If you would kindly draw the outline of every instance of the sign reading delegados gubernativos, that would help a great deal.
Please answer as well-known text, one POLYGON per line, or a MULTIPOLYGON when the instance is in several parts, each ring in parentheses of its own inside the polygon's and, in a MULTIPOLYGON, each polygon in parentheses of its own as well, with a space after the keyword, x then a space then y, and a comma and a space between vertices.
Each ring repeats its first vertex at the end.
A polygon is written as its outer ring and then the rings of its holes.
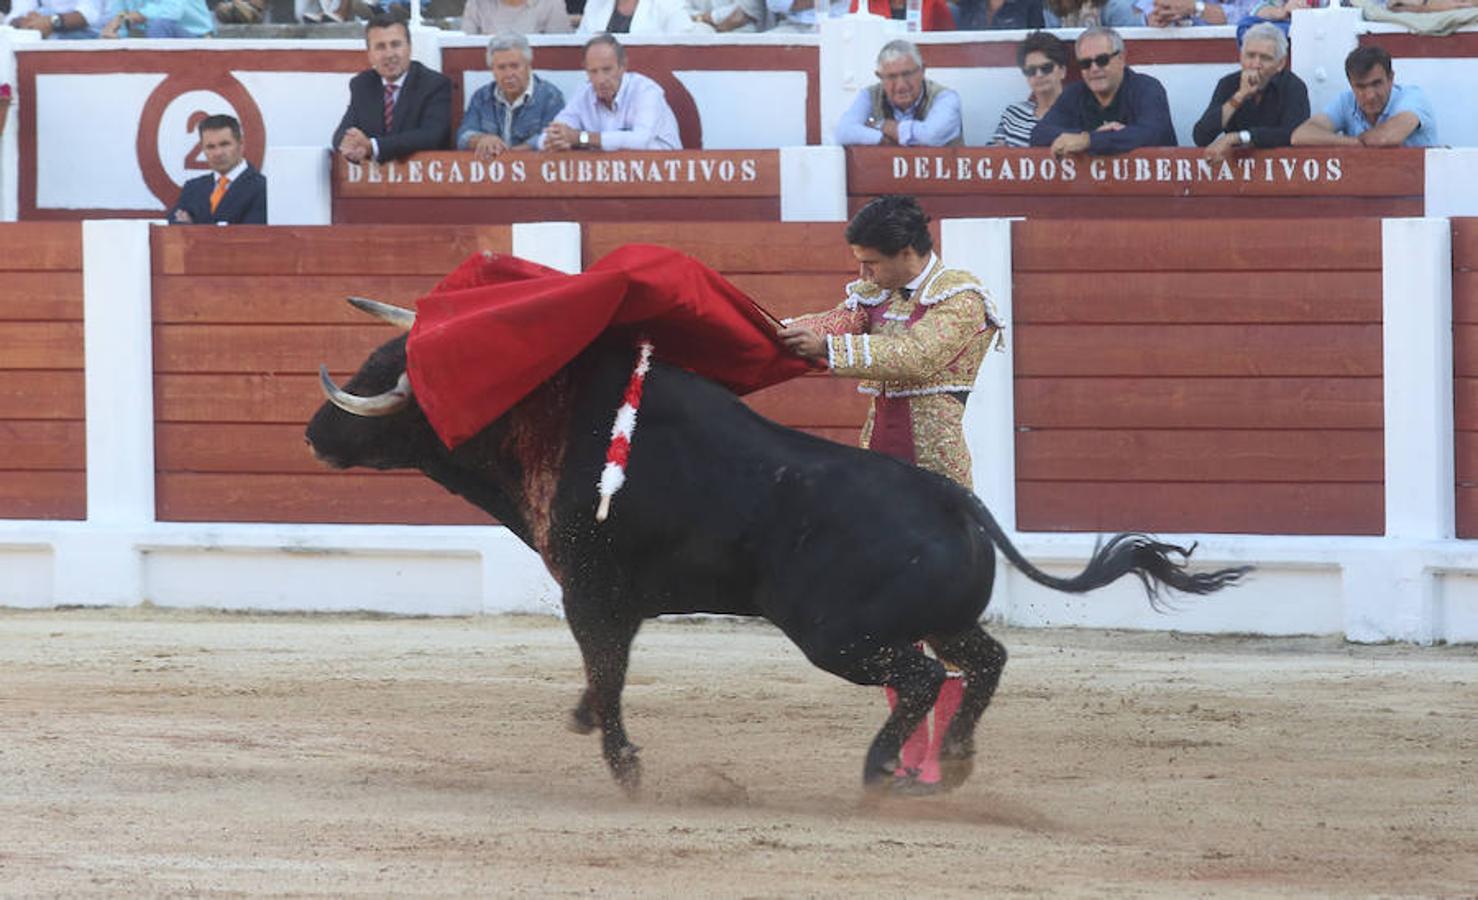
POLYGON ((424 159, 414 158, 383 163, 346 164, 343 181, 347 185, 546 185, 554 187, 565 185, 604 185, 631 184, 715 186, 757 183, 761 174, 761 161, 755 156, 670 155, 665 157, 615 157, 593 154, 546 156, 509 154, 509 158, 484 162, 468 156, 453 158, 443 155, 424 159))
POLYGON ((897 156, 891 158, 891 178, 896 181, 919 182, 997 182, 1030 184, 1089 182, 1110 183, 1172 183, 1259 182, 1267 184, 1336 183, 1344 179, 1343 160, 1337 157, 1246 156, 1218 162, 1187 156, 1079 156, 1062 158, 1020 155, 1011 152, 981 153, 958 151, 954 154, 897 156))

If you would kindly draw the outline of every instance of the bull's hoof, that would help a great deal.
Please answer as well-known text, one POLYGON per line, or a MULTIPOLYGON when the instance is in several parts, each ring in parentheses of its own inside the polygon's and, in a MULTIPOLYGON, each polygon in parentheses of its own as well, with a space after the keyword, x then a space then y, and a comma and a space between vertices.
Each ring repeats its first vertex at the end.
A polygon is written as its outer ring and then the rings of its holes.
POLYGON ((895 777, 889 787, 889 793, 897 796, 914 797, 924 797, 946 792, 950 789, 942 782, 925 782, 914 776, 895 777))
POLYGON ((960 758, 954 758, 940 757, 940 783, 945 790, 952 790, 962 785, 973 772, 973 757, 968 756, 960 758))
POLYGON ((639 748, 634 745, 627 745, 608 758, 608 764, 617 783, 630 799, 639 795, 641 782, 641 766, 638 753, 639 748))
POLYGON ((575 734, 584 735, 590 734, 599 726, 599 722, 593 711, 583 705, 577 705, 571 712, 567 722, 568 729, 575 734))

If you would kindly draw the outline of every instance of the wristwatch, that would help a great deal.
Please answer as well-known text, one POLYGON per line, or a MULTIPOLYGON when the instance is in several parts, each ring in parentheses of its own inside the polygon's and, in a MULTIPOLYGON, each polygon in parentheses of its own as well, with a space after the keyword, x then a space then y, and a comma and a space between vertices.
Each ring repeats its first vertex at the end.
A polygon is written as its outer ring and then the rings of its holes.
POLYGON ((53 33, 60 33, 65 31, 65 23, 62 14, 56 14, 51 17, 50 22, 53 33))
POLYGON ((1252 140, 1252 136, 1249 130, 1242 130, 1238 132, 1239 144, 1246 146, 1251 146, 1253 142, 1252 140))
POLYGON ((579 132, 577 140, 577 146, 582 147, 588 146, 590 139, 589 132, 584 130, 579 132))

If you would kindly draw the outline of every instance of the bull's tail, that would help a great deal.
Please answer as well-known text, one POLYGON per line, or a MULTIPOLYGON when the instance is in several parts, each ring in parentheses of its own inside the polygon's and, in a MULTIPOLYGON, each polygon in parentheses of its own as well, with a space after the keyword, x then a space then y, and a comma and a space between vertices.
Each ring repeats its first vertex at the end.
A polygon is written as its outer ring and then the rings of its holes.
POLYGON ((1026 559, 1012 543, 986 507, 976 499, 975 520, 985 529, 992 541, 1014 565, 1035 582, 1057 590, 1073 593, 1084 593, 1109 584, 1127 574, 1135 574, 1144 585, 1152 607, 1162 611, 1167 605, 1160 591, 1164 587, 1190 594, 1208 594, 1234 584, 1252 570, 1253 566, 1241 566, 1200 573, 1186 571, 1185 565, 1195 548, 1194 544, 1188 548, 1159 541, 1140 533, 1120 533, 1097 545, 1090 561, 1082 572, 1071 578, 1059 578, 1044 573, 1026 559))

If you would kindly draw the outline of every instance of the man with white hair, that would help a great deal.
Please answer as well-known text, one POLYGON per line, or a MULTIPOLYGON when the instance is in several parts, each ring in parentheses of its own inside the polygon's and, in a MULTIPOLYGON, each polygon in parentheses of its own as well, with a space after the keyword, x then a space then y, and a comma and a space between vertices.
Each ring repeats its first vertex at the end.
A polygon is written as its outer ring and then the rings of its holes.
POLYGON ((924 64, 918 48, 908 40, 898 39, 886 43, 877 56, 877 83, 859 93, 837 124, 835 135, 838 144, 846 145, 940 146, 957 145, 962 142, 961 100, 957 92, 926 78, 924 64))
POLYGON ((487 51, 487 61, 493 76, 493 82, 479 88, 472 96, 458 132, 456 145, 459 150, 473 150, 478 159, 487 163, 505 151, 531 149, 539 137, 564 106, 564 97, 559 89, 532 72, 533 51, 527 39, 520 33, 499 34, 490 40, 487 51))
POLYGON ((1307 85, 1287 68, 1288 42, 1283 30, 1270 23, 1260 23, 1249 28, 1243 37, 1239 70, 1220 79, 1207 108, 1193 129, 1195 145, 1207 148, 1205 156, 1218 162, 1240 147, 1274 148, 1289 146, 1292 132, 1311 116, 1307 85))

